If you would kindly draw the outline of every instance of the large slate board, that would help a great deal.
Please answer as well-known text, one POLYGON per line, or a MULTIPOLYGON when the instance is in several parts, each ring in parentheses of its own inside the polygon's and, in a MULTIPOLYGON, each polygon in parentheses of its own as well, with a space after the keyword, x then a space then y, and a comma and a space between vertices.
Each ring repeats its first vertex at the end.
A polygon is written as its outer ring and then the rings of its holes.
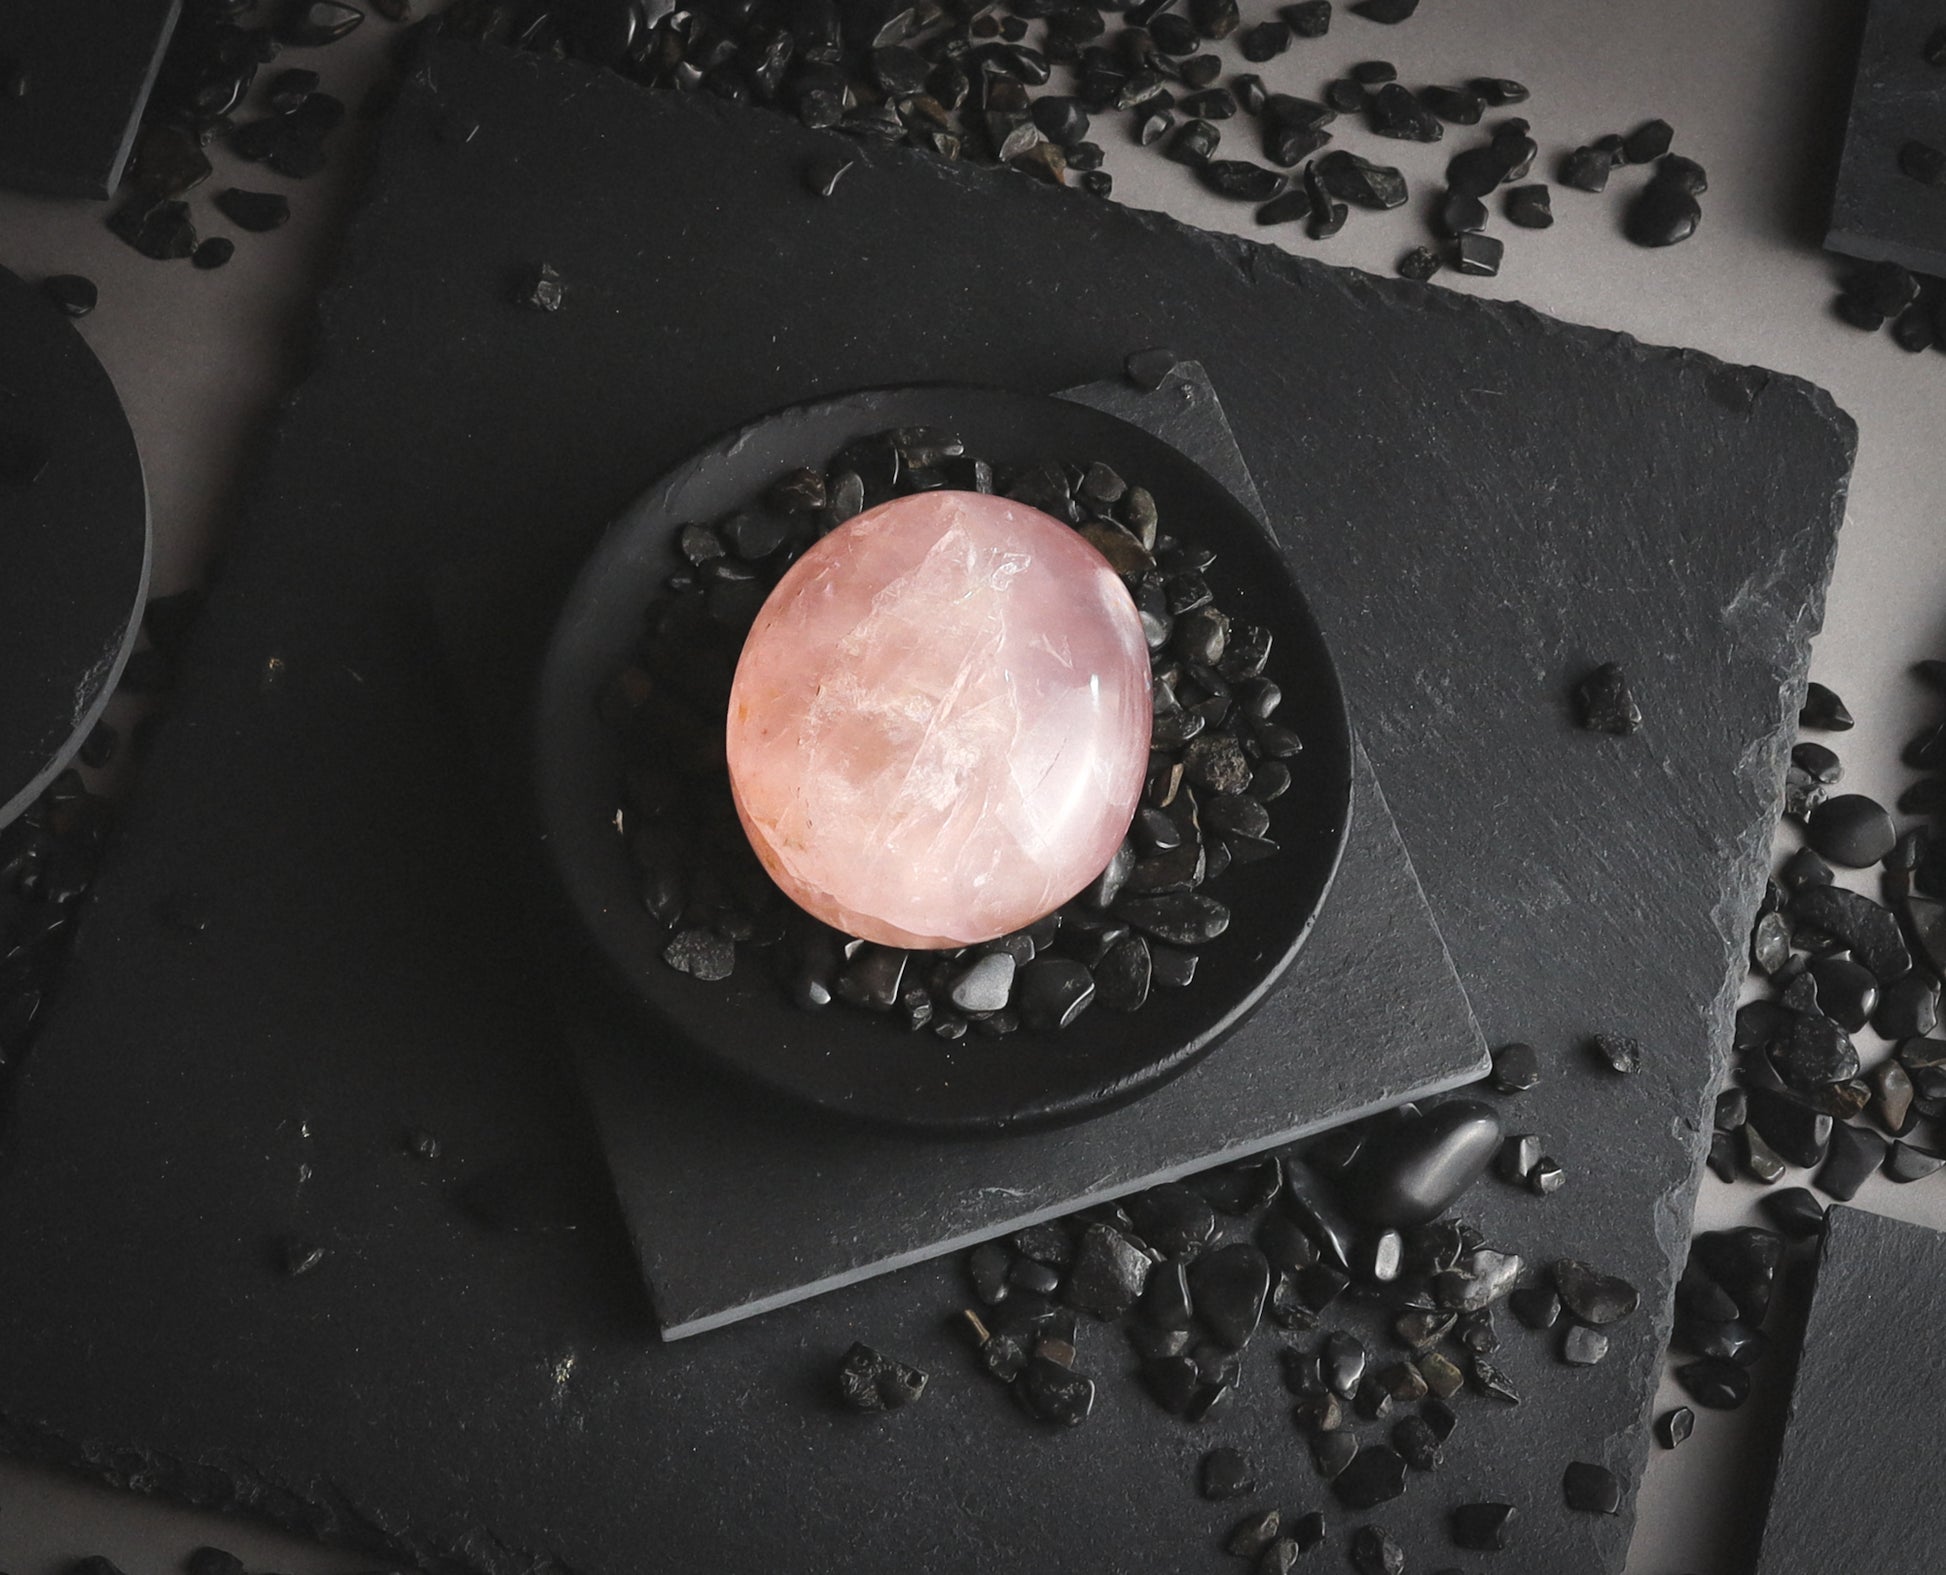
POLYGON ((0 1190, 0 1411, 13 1449, 464 1567, 900 1569, 1189 1569, 1209 1560, 1231 1509, 1195 1499, 1193 1460, 1218 1438, 1258 1450, 1268 1494, 1296 1509, 1323 1498, 1291 1434, 1269 1349, 1253 1348, 1241 1405, 1201 1432, 1162 1419, 1122 1371, 1117 1341, 1085 1336, 1103 1396, 1079 1433, 1032 1432, 941 1326, 962 1292, 952 1265, 923 1265, 699 1339, 656 1346, 621 1232, 595 1201, 577 1231, 487 1237, 447 1197, 459 1177, 516 1166, 597 1196, 594 1146, 561 1070, 417 587, 487 520, 593 532, 656 470, 755 411, 842 388, 943 377, 1053 390, 1113 373, 1127 349, 1165 341, 1205 361, 1342 663, 1361 730, 1488 1039, 1525 1036, 1550 1050, 1549 1077, 1518 1109, 1573 1175, 1555 1199, 1484 1185, 1468 1213, 1537 1260, 1576 1249, 1640 1284, 1648 1305, 1597 1369, 1560 1371, 1541 1341, 1511 1340, 1502 1357, 1527 1404, 1470 1403, 1446 1466, 1384 1515, 1423 1567, 1440 1566, 1448 1506, 1492 1494, 1524 1508, 1509 1572, 1619 1569, 1630 1521, 1565 1511, 1558 1476, 1568 1459, 1607 1460, 1634 1477, 1722 1049, 1853 450, 1850 422, 1808 386, 1492 305, 1319 267, 1021 180, 869 151, 827 202, 806 195, 798 166, 827 140, 755 111, 640 92, 578 69, 442 45, 396 108, 342 282, 323 304, 319 369, 290 406, 190 675, 89 917, 68 992, 23 1072, 0 1190), (923 1404, 880 1427, 828 1409, 829 1362, 862 1335, 934 1370, 923 1404), (1587 663, 1627 661, 1648 721, 1629 742, 1577 732, 1566 693, 1587 663), (285 1282, 266 1263, 269 1238, 296 1227, 335 1248, 317 1274, 285 1282), (569 300, 553 317, 507 304, 514 276, 544 258, 563 271, 569 300), (1636 1034, 1646 1064, 1620 1080, 1574 1048, 1595 1027, 1636 1034), (398 1152, 401 1124, 433 1125, 453 1157, 425 1168, 398 1152), (168 930, 155 907, 171 891, 201 895, 207 929, 168 930), (433 136, 449 105, 483 123, 467 145, 433 136))
MULTIPOLYGON (((726 1099, 721 1083, 650 1040, 598 970, 582 971, 564 957, 554 986, 628 1230, 638 1250, 663 1338, 689 1336, 1118 1195, 1270 1148, 1367 1113, 1473 1081, 1486 1070, 1487 1052, 1368 760, 1358 751, 1346 861, 1311 935, 1287 976, 1219 1048, 1177 1080, 1127 1106, 1066 1129, 951 1139, 871 1127, 756 1098, 726 1099)), ((552 596, 488 594, 475 581, 473 615, 462 637, 452 581, 439 601, 443 636, 468 647, 455 663, 487 754, 523 760, 524 695, 538 662, 535 639, 514 633, 509 605, 555 606, 552 596)), ((1146 395, 1120 379, 1067 394, 1169 440, 1262 517, 1261 502, 1205 374, 1192 363, 1146 395)))
POLYGON ((1818 1575, 1849 1568, 1889 1575, 1918 1575, 1939 1568, 1946 1541, 1946 1498, 1938 1482, 1946 1420, 1946 1234, 1851 1208, 1833 1207, 1828 1216, 1756 1569, 1758 1575, 1818 1575))

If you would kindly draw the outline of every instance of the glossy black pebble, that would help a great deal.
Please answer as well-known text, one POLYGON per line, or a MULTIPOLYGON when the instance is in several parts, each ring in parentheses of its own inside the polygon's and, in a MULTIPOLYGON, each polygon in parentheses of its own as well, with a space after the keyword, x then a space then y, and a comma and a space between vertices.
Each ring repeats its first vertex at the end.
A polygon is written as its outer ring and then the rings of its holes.
POLYGON ((1350 1213, 1369 1224, 1400 1227, 1422 1224, 1447 1211, 1484 1173, 1500 1146, 1504 1131, 1493 1107, 1473 1100, 1451 1100, 1415 1117, 1400 1115, 1385 1119, 1367 1139, 1342 1189, 1350 1213))
POLYGON ((1346 1467, 1332 1479, 1333 1493, 1349 1508, 1364 1510, 1398 1497, 1405 1491, 1408 1468, 1403 1457, 1389 1445, 1379 1444, 1362 1448, 1346 1467))
POLYGON ((1196 1311, 1217 1341, 1232 1348, 1241 1348, 1257 1330, 1270 1287, 1270 1266, 1263 1252, 1251 1243, 1233 1243, 1197 1258, 1188 1273, 1196 1311))
POLYGON ((1614 166, 1612 159, 1601 150, 1584 146, 1574 150, 1564 158, 1560 171, 1560 183, 1591 194, 1603 192, 1614 166))
POLYGON ((1617 1276, 1603 1274, 1581 1260, 1564 1259, 1554 1262, 1551 1272, 1553 1285, 1567 1309, 1586 1324, 1604 1326, 1617 1322, 1633 1313, 1639 1304, 1639 1293, 1629 1282, 1617 1276))
POLYGON ((1655 1422, 1655 1433, 1658 1441, 1664 1449, 1676 1449, 1692 1435, 1695 1422, 1695 1412, 1687 1406, 1678 1406, 1662 1414, 1655 1422))
POLYGON ((1765 1215, 1780 1232, 1795 1239, 1810 1239, 1821 1233, 1825 1222, 1825 1208, 1806 1187, 1790 1187, 1766 1194, 1758 1203, 1765 1215))
POLYGON ((1097 1223, 1089 1225, 1083 1233, 1066 1283, 1065 1296, 1069 1304, 1105 1319, 1119 1319, 1137 1303, 1154 1262, 1136 1243, 1115 1228, 1097 1223))
POLYGON ((252 192, 232 187, 219 194, 214 201, 218 209, 241 229, 255 233, 267 232, 279 228, 288 222, 290 215, 289 201, 283 194, 252 192))
POLYGON ((1828 861, 1849 868, 1865 868, 1877 863, 1893 850, 1898 834, 1889 813, 1875 800, 1863 794, 1846 794, 1826 800, 1811 813, 1806 827, 1811 846, 1828 861))
POLYGON ((1495 237, 1479 233, 1469 233, 1459 236, 1455 249, 1456 267, 1460 273, 1473 276, 1488 277, 1497 276, 1504 256, 1504 243, 1495 237))
POLYGON ((1571 1462, 1563 1475, 1563 1496, 1568 1507, 1576 1511, 1614 1515, 1619 1512, 1622 1496, 1622 1484, 1613 1472, 1600 1465, 1586 1462, 1571 1462))
POLYGON ((1816 681, 1807 683, 1806 697, 1799 713, 1800 726, 1826 731, 1846 731, 1854 726, 1854 718, 1840 697, 1828 687, 1816 681))
POLYGON ((93 311, 98 302, 98 290, 94 282, 83 276, 71 274, 46 276, 41 282, 40 288, 44 296, 70 318, 83 318, 93 311))
POLYGON ((1677 1367, 1675 1377, 1697 1403, 1711 1409, 1732 1410, 1739 1408, 1749 1397, 1752 1382, 1748 1369, 1734 1361, 1721 1358, 1707 1358, 1677 1367))
POLYGON ((1809 975, 1816 983, 1819 1010, 1846 1032, 1856 1032, 1863 1029, 1878 1007, 1880 994, 1876 979, 1868 970, 1849 958, 1833 956, 1820 959, 1810 965, 1809 975))
POLYGON ((1512 1042, 1493 1051, 1492 1068, 1489 1080, 1493 1088, 1502 1093, 1512 1094, 1530 1090, 1538 1084, 1541 1076, 1539 1051, 1532 1045, 1522 1042, 1512 1042))
POLYGON ((1549 228, 1553 222, 1549 187, 1544 184, 1533 184, 1515 188, 1508 193, 1506 208, 1508 220, 1518 227, 1537 230, 1549 228))
POLYGON ((1668 153, 1673 141, 1673 128, 1665 120, 1653 119, 1644 123, 1623 140, 1621 150, 1623 161, 1629 164, 1644 164, 1654 162, 1668 153))

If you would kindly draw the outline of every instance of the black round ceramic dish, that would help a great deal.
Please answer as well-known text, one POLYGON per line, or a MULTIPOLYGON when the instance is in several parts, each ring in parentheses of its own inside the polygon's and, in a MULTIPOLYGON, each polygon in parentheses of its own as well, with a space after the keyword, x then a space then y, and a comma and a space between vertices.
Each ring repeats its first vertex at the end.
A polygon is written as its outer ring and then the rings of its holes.
POLYGON ((29 804, 81 746, 105 705, 135 640, 149 575, 150 525, 145 482, 134 439, 112 383, 76 329, 40 291, 0 269, 0 344, 6 345, 6 367, 0 375, 0 827, 29 804))
POLYGON ((536 781, 540 822, 571 905, 645 1019, 644 1054, 667 1053, 671 1042, 765 1087, 827 1110, 934 1131, 989 1132, 1076 1120, 1129 1100, 1180 1073, 1239 1021, 1297 954, 1334 877, 1350 817, 1350 731, 1339 681, 1318 628, 1279 549, 1248 509, 1181 453, 1140 429, 1089 408, 1054 398, 981 388, 938 386, 876 390, 791 408, 758 421, 694 456, 643 496, 610 528, 572 588, 548 649, 538 693, 536 781), (1286 692, 1279 718, 1304 740, 1291 791, 1276 805, 1278 856, 1228 870, 1219 888, 1234 917, 1227 932, 1203 951, 1193 987, 1155 995, 1137 1014, 1089 1011, 1063 1031, 944 1041, 835 1008, 814 1014, 792 1007, 761 968, 706 984, 672 970, 659 957, 669 935, 639 901, 636 873, 614 825, 622 747, 597 716, 596 697, 636 643, 646 608, 677 564, 673 543, 680 526, 744 507, 790 469, 822 466, 847 443, 891 427, 946 428, 999 470, 1047 458, 1105 461, 1154 493, 1163 523, 1218 556, 1207 577, 1225 609, 1274 633, 1271 671, 1286 692))

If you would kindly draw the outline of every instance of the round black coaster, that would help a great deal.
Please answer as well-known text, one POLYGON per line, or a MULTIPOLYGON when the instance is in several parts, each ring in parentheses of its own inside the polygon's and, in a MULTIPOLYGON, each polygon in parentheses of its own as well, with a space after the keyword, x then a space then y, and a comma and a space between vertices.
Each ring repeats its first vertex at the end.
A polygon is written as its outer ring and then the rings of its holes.
POLYGON ((28 805, 78 750, 100 714, 135 640, 150 570, 150 523, 143 471, 130 428, 112 383, 71 322, 40 292, 0 269, 0 514, 0 826, 28 805))
POLYGON ((568 596, 540 679, 537 723, 537 789, 540 820, 571 906, 662 1045, 671 1042, 771 1089, 823 1108, 938 1131, 989 1131, 1081 1119, 1155 1088, 1209 1050, 1267 990, 1301 947, 1336 871, 1350 816, 1351 734, 1336 670, 1287 562, 1251 511, 1177 450, 1116 418, 1060 399, 991 389, 923 387, 872 391, 792 408, 765 418, 700 452, 643 496, 611 527, 568 596), (1159 994, 1132 1016, 1090 1011, 1064 1031, 948 1041, 897 1032, 848 1012, 807 1013, 789 1006, 761 968, 706 984, 673 971, 660 957, 669 933, 645 909, 614 817, 622 747, 598 716, 595 699, 637 642, 645 610, 677 562, 672 543, 681 526, 744 506, 797 466, 820 466, 850 442, 892 427, 947 429, 999 469, 1048 459, 1103 460, 1153 492, 1164 525, 1175 520, 1217 559, 1205 576, 1225 609, 1274 633, 1273 671, 1287 698, 1277 717, 1305 742, 1277 820, 1278 856, 1227 871, 1221 884, 1231 929, 1202 952, 1193 988, 1159 994))

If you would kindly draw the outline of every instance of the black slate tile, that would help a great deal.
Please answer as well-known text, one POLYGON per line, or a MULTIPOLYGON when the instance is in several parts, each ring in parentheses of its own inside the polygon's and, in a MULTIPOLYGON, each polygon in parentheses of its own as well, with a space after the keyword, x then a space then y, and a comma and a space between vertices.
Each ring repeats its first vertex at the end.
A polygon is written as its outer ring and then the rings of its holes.
POLYGON ((1925 0, 1870 0, 1863 11, 1863 29, 1825 245, 1831 250, 1869 260, 1887 259, 1928 275, 1946 274, 1946 188, 1917 180, 1902 167, 1901 152, 1911 142, 1946 149, 1946 92, 1941 91, 1942 70, 1925 59, 1925 46, 1940 24, 1940 13, 1925 0))
MULTIPOLYGON (((798 171, 822 139, 775 117, 536 60, 442 45, 394 111, 312 379, 295 397, 115 856, 64 993, 18 1082, 0 1208, 0 1427, 8 1447, 414 1557, 520 1572, 538 1551, 589 1575, 633 1569, 650 1545, 670 1564, 964 1569, 1207 1562, 1213 1530, 1185 1511, 1195 1451, 1113 1360, 1091 1369, 1098 1395, 1082 1439, 1031 1432, 943 1323, 968 1292, 956 1264, 921 1265, 700 1338, 658 1346, 580 1101, 561 1073, 546 982, 516 922, 460 707, 417 599, 425 570, 515 526, 584 543, 657 471, 758 410, 853 386, 951 378, 1053 390, 1116 375, 1130 350, 1165 343, 1205 364, 1343 665, 1364 739, 1487 1038, 1559 1048, 1558 1071, 1522 1097, 1522 1118, 1576 1176, 1553 1200, 1485 1184, 1468 1206, 1489 1236, 1587 1256, 1641 1288, 1644 1308, 1561 1401, 1542 1345, 1497 1354, 1523 1404, 1470 1403, 1437 1480, 1386 1507, 1400 1545, 1439 1547, 1451 1502, 1531 1504, 1518 1556, 1533 1569, 1619 1570, 1630 1518, 1552 1513, 1564 1461, 1598 1459, 1636 1479, 1673 1282, 1671 1229, 1692 1201, 1802 676, 1838 526, 1853 432, 1825 396, 1791 380, 1313 264, 1016 179, 867 148, 830 199, 804 193, 798 171), (840 1414, 830 1374, 861 1338, 932 1375, 924 1398, 892 1418, 840 1414), (1580 732, 1564 697, 1599 660, 1619 660, 1658 706, 1627 741, 1580 732), (492 1234, 454 1199, 480 1173, 548 1183, 543 1230, 492 1234), (507 282, 546 258, 573 287, 558 314, 510 305, 507 282), (1645 1067, 1624 1080, 1568 1052, 1596 1029, 1639 1039, 1645 1067), (294 1234, 328 1249, 314 1273, 277 1277, 264 1244, 294 1234), (199 933, 165 929, 156 905, 197 886, 214 893, 199 933), (440 1161, 402 1154, 406 1127, 438 1133, 440 1161), (434 134, 455 110, 481 123, 463 146, 434 134), (834 1500, 833 1482, 899 1485, 834 1500)), ((1288 1406, 1268 1371, 1247 1374, 1223 1426, 1253 1458, 1289 1452, 1288 1406)))
POLYGON ((1938 1485, 1940 1414, 1946 1396, 1946 1234, 1846 1207, 1829 1211, 1758 1557, 1755 1575, 1823 1575, 1842 1568, 1916 1572, 1934 1567, 1946 1538, 1946 1499, 1938 1485))
POLYGON ((12 0, 0 9, 0 57, 25 78, 22 94, 0 93, 0 185, 63 196, 108 197, 119 181, 165 47, 177 20, 182 0, 12 0))

